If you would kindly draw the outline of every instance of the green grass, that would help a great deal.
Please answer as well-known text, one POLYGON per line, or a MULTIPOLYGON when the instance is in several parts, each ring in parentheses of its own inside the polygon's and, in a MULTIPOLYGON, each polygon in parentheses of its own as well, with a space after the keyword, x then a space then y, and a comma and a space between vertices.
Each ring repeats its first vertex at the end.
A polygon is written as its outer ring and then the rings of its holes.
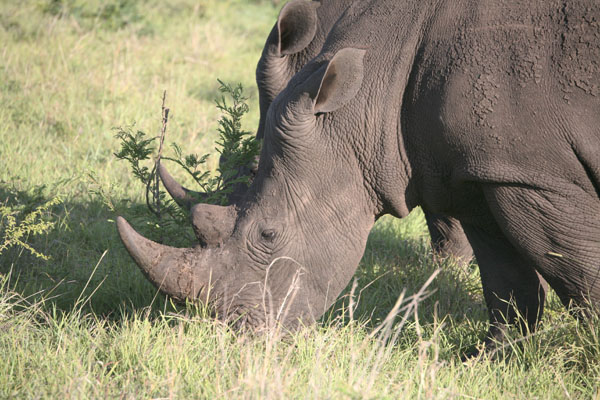
MULTIPOLYGON (((253 70, 278 11, 271 1, 215 0, 129 1, 35 0, 17 2, 0 0, 0 204, 19 220, 57 195, 62 201, 41 214, 43 219, 55 223, 48 233, 26 237, 28 245, 51 258, 47 261, 16 245, 0 253, 0 398, 168 398, 562 398, 598 398, 600 367, 600 322, 596 317, 584 324, 569 316, 553 295, 539 332, 524 338, 514 332, 501 353, 461 362, 461 354, 478 345, 485 333, 487 319, 476 266, 461 267, 452 262, 433 263, 423 216, 418 211, 402 221, 386 217, 377 223, 354 281, 319 323, 290 336, 237 334, 193 306, 177 306, 170 303, 147 282, 121 246, 113 221, 116 214, 129 215, 143 207, 143 188, 112 154, 120 148, 113 127, 133 124, 151 134, 159 134, 161 95, 165 89, 171 114, 166 140, 178 142, 186 152, 204 153, 212 151, 219 116, 213 100, 218 94, 217 77, 228 83, 241 82, 248 90, 251 110, 243 128, 254 131, 259 115, 253 70), (439 267, 440 272, 416 303, 409 301, 439 267), (404 290, 405 300, 393 324, 386 319, 404 290)), ((134 226, 146 234, 150 229, 139 219, 134 226)), ((184 236, 180 244, 191 244, 184 236)))

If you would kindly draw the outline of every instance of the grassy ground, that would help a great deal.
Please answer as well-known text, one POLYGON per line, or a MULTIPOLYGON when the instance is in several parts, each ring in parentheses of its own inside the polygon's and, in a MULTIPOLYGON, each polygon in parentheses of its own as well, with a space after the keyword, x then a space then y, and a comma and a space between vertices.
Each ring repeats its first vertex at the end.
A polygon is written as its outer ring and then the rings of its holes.
MULTIPOLYGON (((119 242, 113 220, 117 213, 127 215, 143 206, 142 189, 123 162, 112 156, 119 146, 112 127, 130 125, 156 135, 160 128, 160 98, 164 89, 171 112, 168 137, 190 152, 212 152, 218 116, 213 100, 218 95, 216 79, 243 83, 251 97, 246 129, 255 129, 258 112, 253 73, 261 49, 278 11, 271 1, 213 0, 129 1, 37 0, 15 2, 0 0, 0 206, 20 220, 35 208, 58 197, 61 203, 41 213, 42 219, 56 222, 47 233, 23 236, 34 250, 50 257, 47 261, 18 245, 0 252, 0 397, 45 398, 165 397, 288 398, 598 398, 600 323, 594 319, 585 326, 569 316, 552 296, 540 332, 525 339, 516 334, 500 355, 461 362, 460 355, 478 344, 486 329, 486 316, 476 267, 433 262, 422 215, 417 212, 403 221, 383 217, 372 233, 355 281, 320 323, 291 336, 237 334, 205 316, 205 311, 171 304, 144 279, 119 242), (395 320, 385 319, 406 291, 395 320), (440 272, 427 288, 421 288, 440 267, 440 272)), ((6 235, 9 219, 6 213, 0 219, 0 235, 6 235)))

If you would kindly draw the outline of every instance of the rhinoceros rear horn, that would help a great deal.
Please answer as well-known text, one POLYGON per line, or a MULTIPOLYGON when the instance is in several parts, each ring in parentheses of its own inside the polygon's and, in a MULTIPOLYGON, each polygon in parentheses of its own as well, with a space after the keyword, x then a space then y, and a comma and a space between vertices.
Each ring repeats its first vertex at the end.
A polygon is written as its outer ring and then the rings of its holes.
POLYGON ((162 164, 159 164, 158 171, 159 176, 163 184, 168 192, 178 205, 186 210, 190 211, 194 203, 205 200, 207 194, 200 192, 196 192, 188 189, 179 184, 168 172, 162 164))
POLYGON ((344 48, 336 53, 329 63, 318 70, 309 77, 308 92, 313 101, 315 114, 334 111, 341 107, 356 96, 361 86, 364 72, 363 59, 366 51, 362 49, 350 48, 344 48))
POLYGON ((146 277, 161 291, 177 300, 182 301, 186 299, 193 300, 200 300, 205 302, 209 300, 211 283, 214 282, 212 271, 213 262, 209 260, 210 252, 193 249, 181 249, 159 244, 145 238, 136 232, 123 217, 117 217, 117 226, 120 237, 127 250, 146 277))
POLYGON ((303 0, 293 0, 286 4, 282 9, 279 15, 277 24, 279 44, 279 55, 288 55, 296 53, 307 47, 313 39, 317 30, 318 19, 316 10, 319 6, 319 2, 303 0))

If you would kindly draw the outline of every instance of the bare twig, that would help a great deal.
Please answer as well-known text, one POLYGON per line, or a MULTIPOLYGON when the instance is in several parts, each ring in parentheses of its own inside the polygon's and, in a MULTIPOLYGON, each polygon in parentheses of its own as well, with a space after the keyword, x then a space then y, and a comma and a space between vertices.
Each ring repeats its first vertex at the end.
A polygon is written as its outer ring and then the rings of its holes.
POLYGON ((167 125, 168 121, 169 109, 165 107, 166 93, 166 89, 163 93, 161 109, 162 121, 162 125, 157 158, 155 166, 155 188, 156 204, 159 221, 160 219, 160 207, 159 184, 159 177, 157 172, 160 165, 164 141, 166 133, 167 125))
MULTIPOLYGON (((155 164, 150 174, 150 178, 146 186, 146 200, 148 208, 155 214, 160 224, 161 216, 161 206, 160 197, 158 168, 159 168, 162 155, 163 146, 166 134, 167 124, 168 124, 169 108, 165 108, 166 96, 166 90, 163 92, 161 108, 162 124, 159 140, 159 148, 155 164), (151 191, 154 199, 153 205, 149 199, 151 191), (154 187, 151 187, 152 183, 154 183, 154 187)), ((159 241, 162 243, 162 236, 159 241)))

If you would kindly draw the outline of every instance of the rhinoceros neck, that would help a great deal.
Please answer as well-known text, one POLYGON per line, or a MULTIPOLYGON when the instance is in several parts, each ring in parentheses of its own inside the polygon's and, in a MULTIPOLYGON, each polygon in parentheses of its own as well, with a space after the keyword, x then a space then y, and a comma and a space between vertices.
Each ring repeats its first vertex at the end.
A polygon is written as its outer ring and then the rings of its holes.
POLYGON ((376 202, 375 215, 390 213, 399 217, 406 216, 417 202, 412 199, 410 183, 412 171, 406 152, 402 131, 402 114, 404 95, 420 43, 435 12, 435 1, 392 0, 376 1, 353 2, 332 29, 319 57, 326 59, 341 49, 349 47, 366 49, 364 64, 365 74, 360 92, 343 117, 349 121, 348 128, 352 130, 352 137, 367 188, 376 202))

